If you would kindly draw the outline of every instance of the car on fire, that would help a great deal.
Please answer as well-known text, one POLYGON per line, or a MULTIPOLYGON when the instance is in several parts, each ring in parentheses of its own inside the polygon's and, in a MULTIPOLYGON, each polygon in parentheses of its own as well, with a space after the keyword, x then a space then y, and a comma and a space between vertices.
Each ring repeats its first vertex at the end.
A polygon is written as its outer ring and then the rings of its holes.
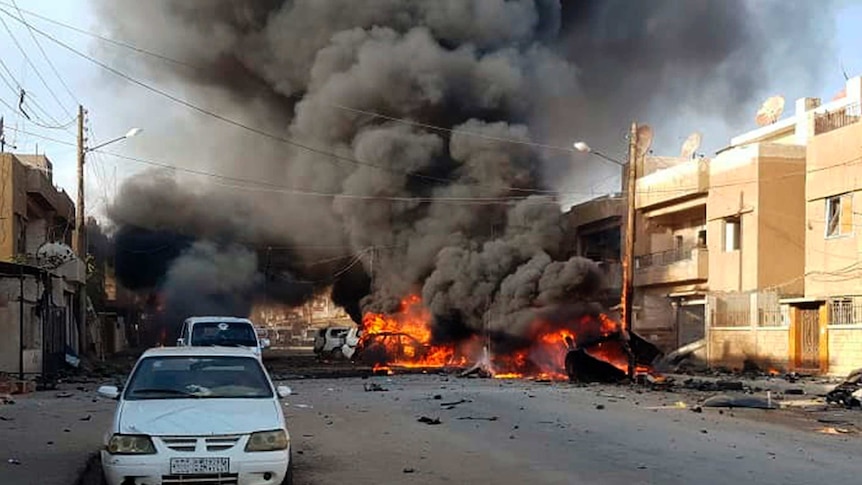
POLYGON ((377 332, 360 339, 359 344, 352 356, 353 360, 368 365, 380 365, 396 361, 421 361, 430 353, 431 349, 430 345, 424 344, 410 334, 399 332, 377 332))
POLYGON ((270 346, 269 339, 259 336, 258 330, 249 319, 223 316, 200 316, 187 318, 183 323, 176 346, 190 346, 194 347, 207 346, 242 347, 251 350, 258 358, 262 360, 262 351, 270 346))
POLYGON ((110 430, 106 433, 101 454, 104 476, 108 485, 197 483, 253 485, 292 484, 291 440, 279 399, 290 395, 290 389, 282 386, 275 387, 260 360, 248 350, 236 348, 208 347, 165 347, 147 350, 138 360, 122 391, 112 385, 99 387, 99 395, 119 400, 110 430))

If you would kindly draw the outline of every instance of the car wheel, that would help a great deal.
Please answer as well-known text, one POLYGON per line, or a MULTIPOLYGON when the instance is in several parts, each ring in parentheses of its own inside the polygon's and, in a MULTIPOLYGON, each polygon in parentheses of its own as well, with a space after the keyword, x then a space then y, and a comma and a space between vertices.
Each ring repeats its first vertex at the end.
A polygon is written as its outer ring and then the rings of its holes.
POLYGON ((285 473, 285 476, 281 484, 282 485, 293 485, 293 472, 294 464, 293 460, 292 451, 291 451, 289 460, 289 464, 287 469, 285 473))
POLYGON ((341 360, 344 358, 342 350, 340 348, 336 348, 331 351, 331 358, 334 360, 341 360))

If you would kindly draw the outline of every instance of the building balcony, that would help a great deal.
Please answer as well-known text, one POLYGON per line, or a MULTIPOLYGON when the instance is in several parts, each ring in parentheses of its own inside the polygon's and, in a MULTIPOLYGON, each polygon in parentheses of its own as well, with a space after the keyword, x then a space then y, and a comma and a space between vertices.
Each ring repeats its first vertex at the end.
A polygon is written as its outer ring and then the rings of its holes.
POLYGON ((703 280, 708 280, 708 250, 704 247, 694 246, 643 255, 635 258, 634 286, 645 286, 703 280))
POLYGON ((692 198, 698 195, 706 194, 709 187, 709 161, 704 159, 694 159, 661 169, 639 178, 636 182, 636 192, 635 201, 637 210, 649 209, 692 198))

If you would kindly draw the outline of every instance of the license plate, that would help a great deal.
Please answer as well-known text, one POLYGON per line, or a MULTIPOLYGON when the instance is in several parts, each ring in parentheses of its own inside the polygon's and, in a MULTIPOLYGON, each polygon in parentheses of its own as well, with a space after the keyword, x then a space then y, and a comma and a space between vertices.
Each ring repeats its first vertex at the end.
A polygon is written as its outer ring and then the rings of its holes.
POLYGON ((230 469, 229 464, 229 458, 172 458, 170 461, 171 474, 176 475, 202 474, 229 473, 230 469))

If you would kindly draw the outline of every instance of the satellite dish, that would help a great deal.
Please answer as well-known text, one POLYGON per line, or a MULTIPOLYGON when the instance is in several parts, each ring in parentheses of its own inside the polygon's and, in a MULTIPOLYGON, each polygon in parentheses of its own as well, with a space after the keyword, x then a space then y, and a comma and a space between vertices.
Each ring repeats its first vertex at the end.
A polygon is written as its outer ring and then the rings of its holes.
POLYGON ((45 243, 38 249, 36 254, 39 267, 49 269, 56 269, 65 264, 77 258, 71 247, 61 243, 45 243))
POLYGON ((782 115, 785 104, 785 100, 783 96, 777 95, 769 98, 764 102, 758 111, 755 120, 759 126, 766 126, 775 123, 782 115))
POLYGON ((695 153, 700 146, 702 141, 702 136, 700 132, 695 132, 690 134, 683 144, 681 151, 681 157, 685 159, 690 159, 694 158, 695 153))
POLYGON ((653 129, 648 125, 644 124, 642 125, 638 125, 637 130, 637 147, 641 155, 648 152, 651 146, 653 139, 653 129))

